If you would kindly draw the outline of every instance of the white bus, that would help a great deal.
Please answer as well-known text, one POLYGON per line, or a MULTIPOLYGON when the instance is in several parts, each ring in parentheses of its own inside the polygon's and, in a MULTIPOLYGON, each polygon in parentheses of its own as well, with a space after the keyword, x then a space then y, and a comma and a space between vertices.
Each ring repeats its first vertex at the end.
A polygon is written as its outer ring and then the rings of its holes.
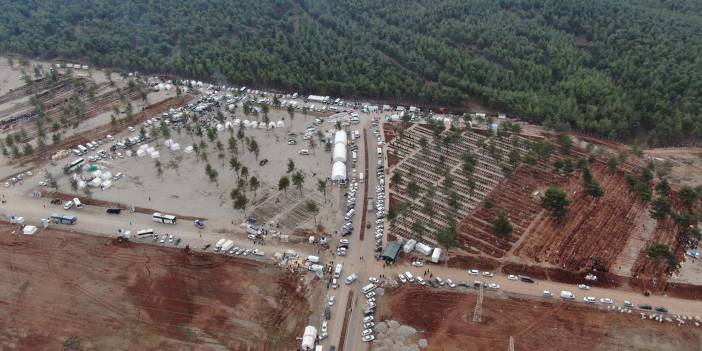
POLYGON ((152 218, 154 222, 157 222, 167 224, 176 224, 176 216, 173 215, 163 214, 157 212, 153 214, 152 218))
POLYGON ((142 229, 144 230, 139 230, 136 235, 138 237, 136 238, 141 238, 152 237, 154 234, 155 233, 153 229, 142 229))
POLYGON ((75 171, 77 169, 83 165, 85 161, 84 158, 79 158, 70 163, 68 167, 68 171, 71 172, 75 171))

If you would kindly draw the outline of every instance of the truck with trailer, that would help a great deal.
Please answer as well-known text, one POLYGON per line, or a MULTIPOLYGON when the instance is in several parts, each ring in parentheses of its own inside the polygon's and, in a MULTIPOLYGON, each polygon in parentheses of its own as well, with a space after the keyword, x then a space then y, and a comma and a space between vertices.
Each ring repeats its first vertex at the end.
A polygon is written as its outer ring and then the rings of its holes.
POLYGON ((227 240, 222 246, 220 250, 221 252, 226 253, 234 246, 234 242, 231 240, 227 240))
POLYGON ((217 251, 221 249, 223 244, 226 242, 226 239, 222 238, 215 244, 215 251, 217 251))

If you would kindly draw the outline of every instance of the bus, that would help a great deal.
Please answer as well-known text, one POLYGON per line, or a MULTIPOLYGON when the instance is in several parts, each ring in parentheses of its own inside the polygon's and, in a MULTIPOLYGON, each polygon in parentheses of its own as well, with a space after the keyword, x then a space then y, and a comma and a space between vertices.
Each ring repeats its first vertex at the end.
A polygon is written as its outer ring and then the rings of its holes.
POLYGON ((53 223, 60 224, 66 224, 71 225, 76 223, 78 217, 65 215, 52 214, 50 218, 50 219, 53 223))
POLYGON ((176 216, 173 215, 163 214, 157 212, 153 214, 152 218, 154 222, 157 222, 165 224, 176 224, 176 216))
POLYGON ((153 229, 142 229, 137 232, 136 236, 141 239, 142 238, 153 237, 154 233, 155 233, 153 229))
POLYGON ((73 172, 84 164, 84 158, 79 158, 72 162, 68 165, 68 170, 69 172, 73 172))

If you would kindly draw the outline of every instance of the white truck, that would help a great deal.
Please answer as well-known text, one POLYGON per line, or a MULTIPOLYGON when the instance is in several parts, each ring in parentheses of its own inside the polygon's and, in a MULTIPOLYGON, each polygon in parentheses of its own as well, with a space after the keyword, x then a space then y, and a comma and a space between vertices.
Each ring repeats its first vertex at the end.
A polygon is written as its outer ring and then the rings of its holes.
POLYGON ((306 261, 313 263, 315 263, 315 264, 320 262, 320 258, 317 256, 311 256, 311 255, 306 257, 306 261))
POLYGON ((219 240, 214 246, 215 251, 219 251, 222 247, 223 245, 226 241, 227 240, 223 238, 219 240))
POLYGON ((575 299, 575 295, 572 292, 568 291, 561 291, 560 293, 560 297, 565 300, 573 300, 575 299))
POLYGON ((358 274, 356 273, 354 273, 350 275, 345 279, 345 283, 348 285, 352 284, 354 282, 358 279, 358 274))
POLYGON ((340 263, 338 263, 335 268, 334 274, 333 277, 335 278, 339 278, 341 274, 343 267, 344 266, 340 263))
POLYGON ((226 253, 234 246, 234 242, 231 240, 227 240, 222 246, 220 250, 221 252, 226 253))
POLYGON ((73 199, 73 203, 74 203, 76 209, 81 209, 83 206, 80 200, 76 197, 73 199))

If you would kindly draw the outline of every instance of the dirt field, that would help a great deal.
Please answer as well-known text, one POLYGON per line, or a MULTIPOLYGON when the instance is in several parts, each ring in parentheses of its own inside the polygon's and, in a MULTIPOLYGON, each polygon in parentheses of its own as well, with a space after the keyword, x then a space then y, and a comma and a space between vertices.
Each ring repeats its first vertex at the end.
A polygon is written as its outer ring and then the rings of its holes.
POLYGON ((554 301, 523 300, 518 298, 484 297, 481 323, 471 322, 477 295, 446 291, 439 292, 416 286, 405 286, 387 293, 380 305, 379 320, 394 320, 417 329, 420 337, 427 337, 429 344, 428 351, 447 350, 507 350, 510 335, 514 338, 515 350, 585 350, 589 351, 620 350, 645 350, 668 351, 699 350, 699 339, 702 335, 699 329, 689 325, 679 327, 672 323, 659 323, 648 320, 641 320, 637 313, 625 314, 554 301))
POLYGON ((153 246, 114 242, 107 239, 46 230, 35 236, 18 235, 15 227, 0 223, 0 271, 3 278, 0 282, 0 349, 37 350, 293 350, 297 344, 295 337, 300 335, 308 317, 307 289, 297 286, 297 279, 271 266, 250 260, 232 259, 211 255, 197 255, 153 246))

